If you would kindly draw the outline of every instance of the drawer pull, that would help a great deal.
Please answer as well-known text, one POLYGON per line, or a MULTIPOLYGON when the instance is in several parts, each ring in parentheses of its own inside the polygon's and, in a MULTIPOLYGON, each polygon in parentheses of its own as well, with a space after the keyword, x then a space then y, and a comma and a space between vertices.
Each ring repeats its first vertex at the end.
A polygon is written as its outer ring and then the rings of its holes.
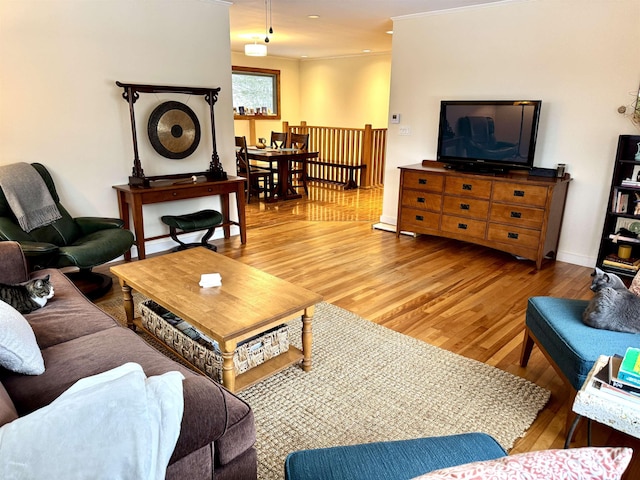
POLYGON ((463 210, 470 210, 470 205, 468 204, 461 203, 460 205, 460 209, 463 210))
POLYGON ((424 197, 417 197, 417 202, 420 203, 425 203, 426 201, 424 197))
POLYGON ((467 224, 459 223, 458 224, 458 228, 461 229, 466 230, 468 228, 467 224))
POLYGON ((418 221, 424 221, 424 217, 421 215, 416 215, 415 218, 418 221))
POLYGON ((426 185, 427 183, 427 179, 421 178, 419 179, 418 180, 418 184, 422 185, 426 185))
POLYGON ((518 233, 514 233, 510 232, 508 234, 508 238, 513 239, 518 239, 518 233))
POLYGON ((177 196, 177 192, 173 192, 172 194, 173 196, 177 196))
POLYGON ((462 189, 464 190, 471 191, 472 189, 472 185, 470 184, 462 184, 462 189))
POLYGON ((513 196, 514 195, 516 197, 523 197, 525 196, 525 192, 522 190, 514 190, 513 196))
POLYGON ((521 212, 512 211, 511 213, 510 211, 510 217, 512 218, 516 218, 520 219, 522 216, 521 212))

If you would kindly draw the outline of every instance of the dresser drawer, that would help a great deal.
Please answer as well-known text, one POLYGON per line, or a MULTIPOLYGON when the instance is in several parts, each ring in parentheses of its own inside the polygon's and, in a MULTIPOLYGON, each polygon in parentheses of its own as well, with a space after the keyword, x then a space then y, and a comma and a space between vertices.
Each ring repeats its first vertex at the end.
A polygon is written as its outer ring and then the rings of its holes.
POLYGON ((419 233, 426 230, 439 230, 440 214, 411 208, 402 208, 402 215, 400 221, 400 229, 419 233))
POLYGON ((416 208, 422 210, 429 210, 437 212, 440 212, 442 205, 442 194, 429 193, 413 190, 402 190, 402 205, 416 208))
POLYGON ((539 246, 540 238, 540 230, 522 228, 520 227, 490 223, 489 225, 487 239, 496 242, 524 246, 522 247, 536 248, 539 246))
POLYGON ((493 195, 493 201, 498 202, 515 203, 536 206, 544 207, 546 203, 548 187, 521 184, 496 182, 493 195))
POLYGON ((453 196, 444 196, 443 207, 443 213, 457 215, 474 218, 486 220, 488 216, 489 208, 489 200, 478 200, 473 198, 453 196))
POLYGON ((544 210, 518 205, 497 204, 495 203, 491 206, 490 221, 495 222, 518 226, 534 228, 540 228, 542 225, 544 217, 544 210))
POLYGON ((465 235, 469 237, 484 238, 486 230, 487 222, 485 221, 471 219, 457 216, 443 215, 442 220, 441 231, 465 235))
POLYGON ((445 192, 449 194, 472 196, 475 198, 486 199, 490 199, 491 193, 492 181, 490 180, 479 179, 463 177, 447 177, 445 183, 445 192))
POLYGON ((434 192, 442 192, 444 181, 443 175, 430 172, 404 171, 403 174, 403 189, 411 189, 434 192))

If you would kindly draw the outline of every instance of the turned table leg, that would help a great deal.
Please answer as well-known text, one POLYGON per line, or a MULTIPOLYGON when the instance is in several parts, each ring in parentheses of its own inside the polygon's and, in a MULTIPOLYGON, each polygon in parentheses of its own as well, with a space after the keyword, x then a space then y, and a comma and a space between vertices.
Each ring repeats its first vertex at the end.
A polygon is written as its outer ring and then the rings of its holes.
POLYGON ((234 392, 235 390, 235 381, 236 377, 234 363, 233 359, 237 345, 235 342, 225 342, 224 344, 220 344, 221 354, 223 360, 222 373, 222 383, 229 391, 234 392))
POLYGON ((302 346, 303 354, 302 369, 305 371, 310 371, 312 367, 312 321, 314 314, 315 306, 310 306, 305 309, 302 318, 302 346))
POLYGON ((126 284, 124 280, 120 279, 120 283, 123 294, 124 309, 125 311, 127 322, 127 327, 135 331, 136 329, 134 322, 134 304, 132 294, 132 290, 130 286, 126 284))

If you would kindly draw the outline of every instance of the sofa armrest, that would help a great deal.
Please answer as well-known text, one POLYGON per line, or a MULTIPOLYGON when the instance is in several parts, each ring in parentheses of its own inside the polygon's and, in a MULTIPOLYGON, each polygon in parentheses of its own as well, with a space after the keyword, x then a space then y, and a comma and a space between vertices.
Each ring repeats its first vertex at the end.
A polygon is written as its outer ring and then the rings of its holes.
POLYGON ((29 280, 29 272, 25 258, 21 247, 19 243, 14 241, 0 241, 0 264, 2 264, 0 271, 0 283, 13 284, 23 282, 29 280))
POLYGON ((81 229, 84 235, 87 235, 100 230, 118 228, 123 228, 124 224, 123 220, 117 218, 95 217, 76 217, 74 219, 81 229))
POLYGON ((211 444, 223 435, 226 429, 226 404, 222 387, 203 376, 187 377, 183 382, 184 412, 181 427, 181 432, 172 456, 170 460, 170 464, 207 445, 211 444))

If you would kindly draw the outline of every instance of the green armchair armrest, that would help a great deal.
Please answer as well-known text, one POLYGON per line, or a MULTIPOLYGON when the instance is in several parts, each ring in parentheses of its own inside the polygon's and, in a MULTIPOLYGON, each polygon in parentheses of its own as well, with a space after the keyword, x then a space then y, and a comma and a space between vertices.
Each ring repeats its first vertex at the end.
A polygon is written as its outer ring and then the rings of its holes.
POLYGON ((121 219, 117 218, 91 217, 76 217, 75 220, 81 229, 84 235, 90 234, 100 230, 116 228, 123 228, 124 223, 121 219))

